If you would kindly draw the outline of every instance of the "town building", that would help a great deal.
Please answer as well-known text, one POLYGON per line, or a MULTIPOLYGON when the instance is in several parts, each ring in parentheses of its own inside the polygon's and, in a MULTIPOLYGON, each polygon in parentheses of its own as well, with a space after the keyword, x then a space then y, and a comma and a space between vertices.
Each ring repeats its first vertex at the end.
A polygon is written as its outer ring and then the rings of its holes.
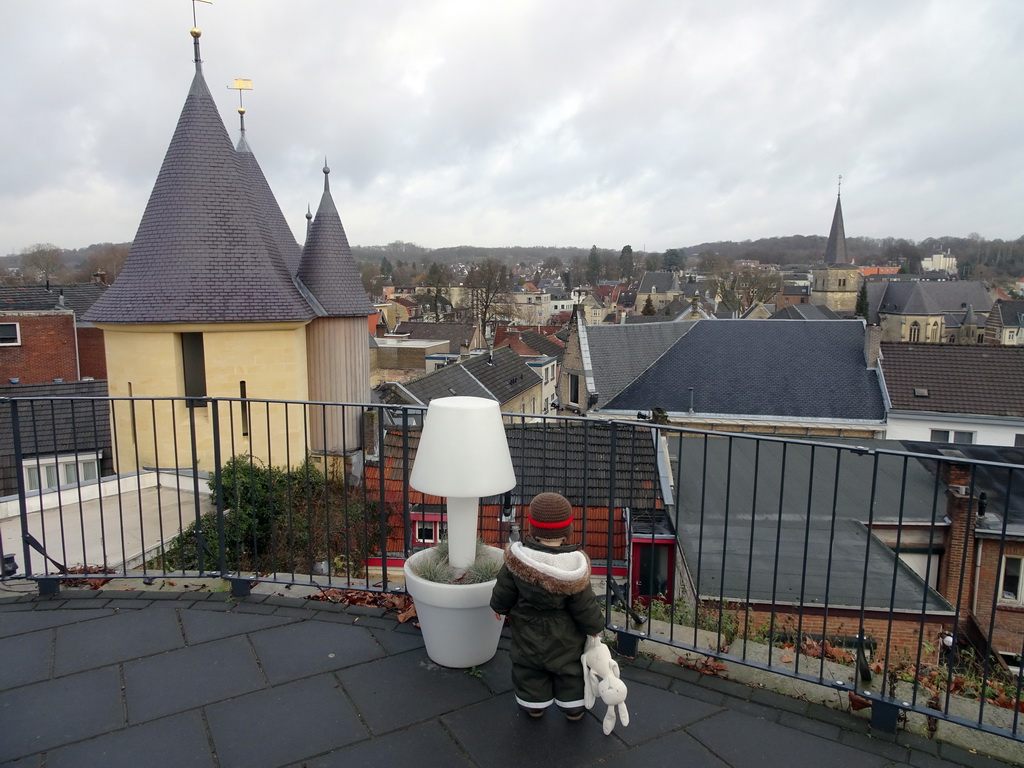
MULTIPOLYGON (((324 168, 323 191, 316 215, 308 214, 305 247, 299 247, 250 147, 244 129, 244 112, 241 108, 241 139, 233 146, 202 73, 199 30, 193 30, 194 77, 128 257, 117 279, 84 315, 103 332, 110 394, 116 397, 190 397, 188 409, 158 408, 151 421, 119 425, 124 434, 137 429, 137 444, 119 445, 118 472, 160 464, 191 466, 194 460, 185 445, 156 445, 156 435, 188 434, 194 422, 201 471, 215 467, 213 432, 219 430, 223 443, 267 460, 270 438, 264 431, 249 430, 244 406, 238 402, 233 418, 217 422, 204 397, 260 398, 297 401, 366 402, 370 394, 368 316, 376 314, 361 285, 344 229, 330 191, 328 167, 324 168)), ((293 456, 305 457, 305 431, 313 434, 313 453, 330 455, 359 443, 359 418, 343 409, 321 414, 315 405, 304 419, 285 420, 274 430, 287 430, 293 456)), ((114 418, 132 418, 126 409, 114 418)))

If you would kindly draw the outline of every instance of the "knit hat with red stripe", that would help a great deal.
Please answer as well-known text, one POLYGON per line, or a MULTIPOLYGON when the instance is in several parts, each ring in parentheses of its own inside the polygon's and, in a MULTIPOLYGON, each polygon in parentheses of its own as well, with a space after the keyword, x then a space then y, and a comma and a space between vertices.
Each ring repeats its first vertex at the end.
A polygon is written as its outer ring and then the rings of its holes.
POLYGON ((531 502, 528 517, 531 533, 535 538, 548 539, 569 538, 573 530, 573 510, 569 501, 563 496, 557 493, 546 492, 536 495, 531 502))

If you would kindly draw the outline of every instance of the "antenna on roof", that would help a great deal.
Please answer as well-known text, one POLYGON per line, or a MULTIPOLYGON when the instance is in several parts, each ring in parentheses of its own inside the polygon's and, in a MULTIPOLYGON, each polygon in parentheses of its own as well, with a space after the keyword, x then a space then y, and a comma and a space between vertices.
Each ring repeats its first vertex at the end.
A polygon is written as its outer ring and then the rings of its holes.
POLYGON ((232 85, 227 86, 227 88, 237 90, 239 94, 239 106, 237 110, 240 117, 240 129, 242 138, 244 138, 245 131, 244 120, 245 109, 242 102, 242 92, 248 90, 253 91, 252 80, 244 78, 235 78, 232 85))

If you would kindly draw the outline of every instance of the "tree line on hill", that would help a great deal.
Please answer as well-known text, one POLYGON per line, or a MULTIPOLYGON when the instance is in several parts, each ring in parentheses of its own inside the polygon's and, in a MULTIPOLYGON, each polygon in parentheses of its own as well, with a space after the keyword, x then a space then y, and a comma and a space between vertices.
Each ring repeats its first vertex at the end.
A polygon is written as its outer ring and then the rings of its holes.
MULTIPOLYGON (((653 252, 634 250, 629 244, 621 248, 538 246, 486 247, 466 245, 432 248, 398 240, 385 245, 355 246, 351 247, 367 291, 373 294, 387 279, 398 285, 437 282, 439 273, 430 274, 432 264, 443 270, 441 276, 460 283, 473 265, 493 260, 510 268, 510 278, 520 282, 535 279, 540 275, 561 276, 570 284, 593 284, 599 281, 638 277, 643 272, 663 269, 709 271, 740 259, 783 266, 821 262, 827 243, 826 236, 792 235, 741 241, 714 241, 653 252)), ((918 241, 899 238, 847 237, 847 255, 859 265, 904 264, 911 273, 920 272, 921 258, 945 251, 958 258, 961 278, 977 279, 1016 278, 1024 275, 1024 236, 1015 240, 987 239, 973 232, 966 237, 945 236, 918 241)), ((46 242, 28 246, 18 253, 0 257, 0 284, 85 282, 102 270, 108 283, 118 276, 131 243, 100 243, 77 249, 65 249, 46 242)))

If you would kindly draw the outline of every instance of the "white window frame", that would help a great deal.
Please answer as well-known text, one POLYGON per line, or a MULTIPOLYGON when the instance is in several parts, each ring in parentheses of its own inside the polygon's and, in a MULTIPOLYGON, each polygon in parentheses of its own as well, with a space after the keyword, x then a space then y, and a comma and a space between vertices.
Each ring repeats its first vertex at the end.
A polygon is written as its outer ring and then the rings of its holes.
POLYGON ((1003 557, 1000 569, 1000 577, 998 583, 998 602, 1002 604, 1013 605, 1024 605, 1024 556, 1007 555, 1003 557), (1005 584, 1007 563, 1014 559, 1017 563, 1017 577, 1016 596, 1007 597, 1004 588, 1005 584))
POLYGON ((20 323, 16 322, 2 321, 0 325, 9 325, 14 327, 15 333, 15 341, 4 341, 0 340, 0 346, 21 346, 20 327, 20 323))
POLYGON ((101 456, 100 451, 80 452, 42 455, 25 458, 22 463, 25 486, 28 491, 47 491, 70 485, 77 485, 81 482, 90 482, 100 478, 101 456), (87 475, 92 475, 83 480, 79 480, 87 475))

